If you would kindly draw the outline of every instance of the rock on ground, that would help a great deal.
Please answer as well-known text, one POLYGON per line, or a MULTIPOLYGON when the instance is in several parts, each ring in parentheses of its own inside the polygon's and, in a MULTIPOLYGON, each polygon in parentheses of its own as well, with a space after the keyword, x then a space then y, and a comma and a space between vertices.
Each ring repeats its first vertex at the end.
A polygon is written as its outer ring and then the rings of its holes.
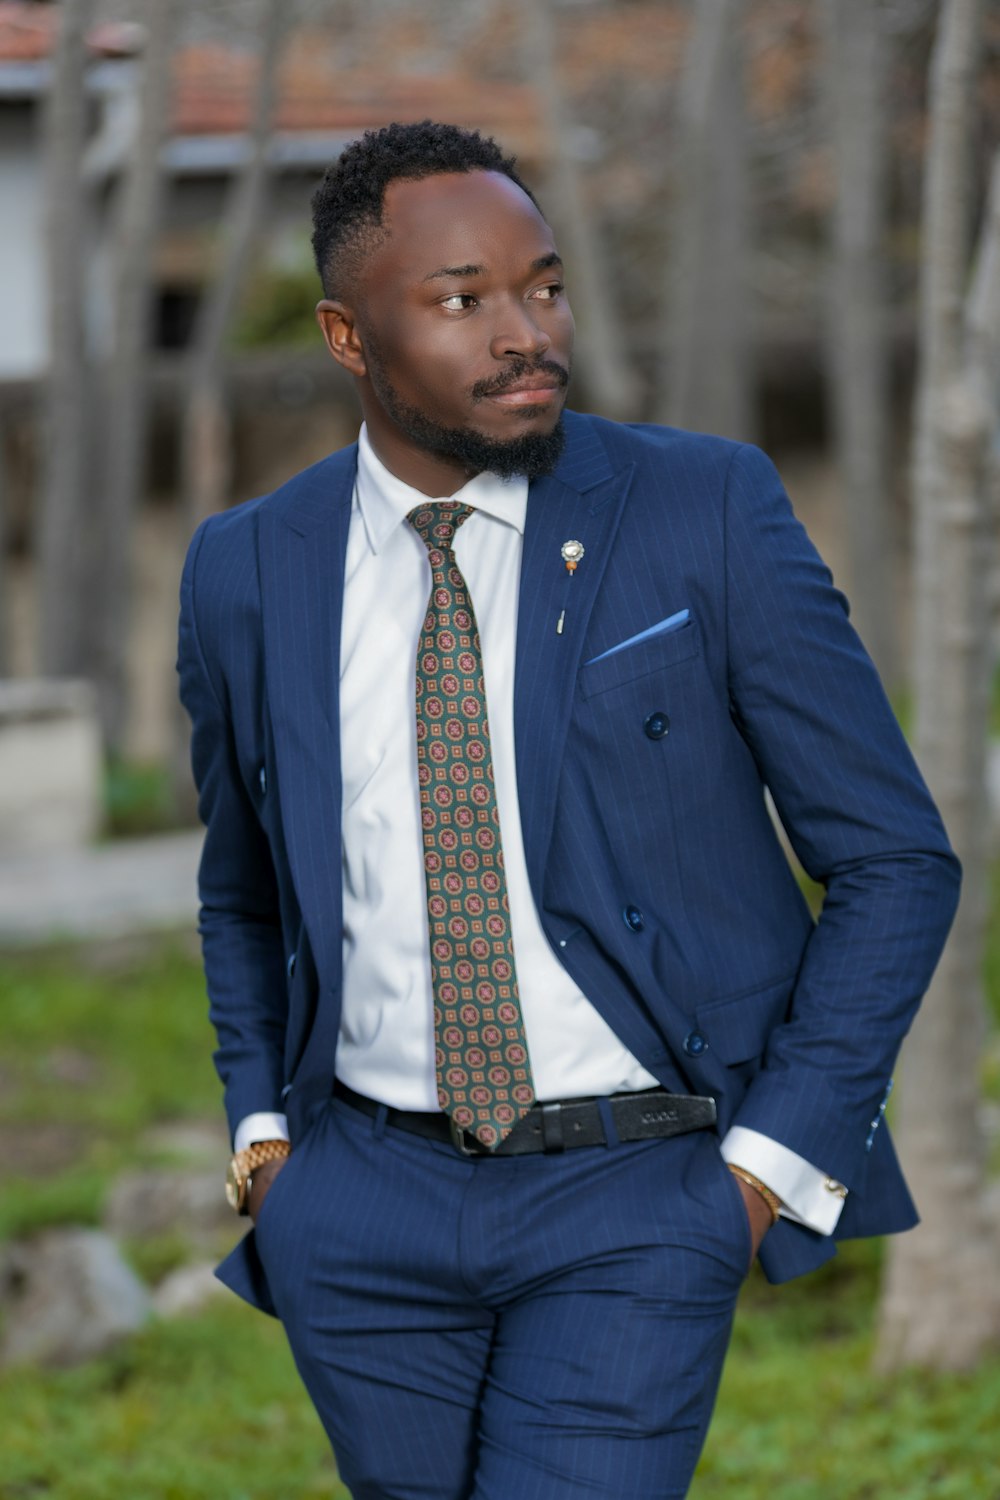
POLYGON ((214 1245, 220 1233, 232 1230, 235 1220, 224 1194, 222 1168, 217 1164, 207 1170, 159 1169, 128 1170, 117 1179, 108 1197, 103 1226, 112 1234, 125 1239, 145 1239, 165 1233, 178 1234, 194 1246, 214 1245))
POLYGON ((0 1312, 4 1328, 0 1346, 0 1367, 27 1362, 51 1366, 70 1366, 105 1352, 145 1323, 151 1312, 151 1299, 144 1285, 123 1259, 115 1242, 108 1235, 93 1229, 75 1228, 52 1231, 8 1246, 0 1263, 0 1312))
POLYGON ((163 1280, 153 1293, 153 1308, 157 1315, 164 1318, 188 1315, 196 1312, 218 1296, 228 1295, 227 1288, 214 1276, 214 1266, 212 1262, 200 1262, 182 1267, 171 1273, 163 1280))

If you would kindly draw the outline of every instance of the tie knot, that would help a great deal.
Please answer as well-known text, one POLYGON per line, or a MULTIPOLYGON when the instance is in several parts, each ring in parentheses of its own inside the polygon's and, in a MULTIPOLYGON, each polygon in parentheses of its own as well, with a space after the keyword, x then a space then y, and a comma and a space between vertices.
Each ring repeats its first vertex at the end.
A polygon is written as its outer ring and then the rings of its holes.
POLYGON ((474 513, 472 507, 449 501, 423 503, 409 513, 407 519, 421 537, 428 549, 437 548, 445 550, 452 548, 455 531, 474 513))

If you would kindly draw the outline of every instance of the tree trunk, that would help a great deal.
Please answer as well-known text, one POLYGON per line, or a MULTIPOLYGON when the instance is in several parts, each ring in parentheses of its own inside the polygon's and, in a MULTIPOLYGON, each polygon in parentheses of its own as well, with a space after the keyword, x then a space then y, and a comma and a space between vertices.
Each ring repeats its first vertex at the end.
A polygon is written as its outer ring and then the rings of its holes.
POLYGON ((854 620, 887 686, 898 686, 895 557, 888 461, 890 389, 885 252, 888 207, 887 178, 889 133, 887 129, 888 49, 878 0, 843 0, 821 7, 825 32, 825 66, 837 185, 833 222, 833 255, 829 293, 829 351, 837 467, 845 503, 849 589, 854 620))
POLYGON ((5 414, 0 409, 0 679, 10 674, 9 661, 10 657, 9 640, 10 630, 8 592, 9 566, 8 555, 9 542, 7 512, 8 508, 7 437, 5 414))
POLYGON ((100 709, 106 741, 113 750, 122 749, 127 713, 127 653, 131 608, 132 553, 136 517, 142 497, 146 451, 148 400, 146 377, 151 338, 153 264, 164 181, 160 158, 167 131, 172 87, 173 40, 183 0, 148 0, 138 127, 121 186, 119 210, 115 231, 114 345, 105 381, 99 510, 102 546, 95 601, 100 673, 100 709))
POLYGON ((679 168, 670 206, 672 226, 663 348, 668 351, 659 414, 662 421, 748 440, 754 429, 746 271, 750 255, 747 162, 747 129, 744 104, 742 37, 743 0, 700 0, 695 11, 678 111, 679 168))
POLYGON ((253 258, 266 205, 269 174, 267 154, 276 101, 279 64, 292 17, 288 0, 259 0, 260 67, 244 168, 234 181, 223 217, 220 263, 201 303, 193 337, 188 393, 183 416, 182 457, 185 527, 189 533, 206 516, 224 507, 228 497, 230 474, 230 423, 223 378, 224 344, 253 258))
POLYGON ((613 276, 597 219, 588 209, 573 137, 573 125, 559 75, 551 0, 525 0, 522 10, 525 70, 536 90, 542 115, 543 136, 550 144, 549 167, 542 208, 551 214, 566 260, 570 301, 576 318, 577 366, 591 408, 611 418, 636 420, 641 386, 623 339, 621 318, 616 313, 613 276))
POLYGON ((63 0, 45 121, 46 233, 49 362, 42 407, 41 436, 42 473, 40 503, 37 510, 35 551, 39 575, 40 667, 48 675, 74 675, 86 669, 83 624, 85 608, 85 526, 89 522, 86 483, 88 460, 86 394, 88 388, 84 331, 84 277, 87 258, 87 206, 81 171, 88 126, 85 37, 92 18, 93 0, 63 0))
MULTIPOLYGON (((231 475, 231 423, 224 382, 225 341, 252 261, 266 207, 269 177, 268 149, 278 92, 278 74, 283 48, 295 15, 287 0, 259 0, 260 66, 244 169, 234 181, 224 215, 220 264, 202 302, 193 335, 190 377, 182 421, 182 512, 185 541, 203 518, 225 507, 229 494, 231 475)), ((178 703, 174 716, 175 729, 171 781, 175 816, 182 821, 194 819, 195 799, 188 762, 189 727, 178 703)))
POLYGON ((916 620, 916 751, 965 869, 964 894, 953 932, 906 1048, 896 1126, 900 1151, 924 1219, 918 1230, 890 1244, 880 1317, 879 1363, 886 1369, 910 1363, 963 1369, 1000 1338, 1000 1286, 996 1274, 1000 1228, 991 1218, 985 1191, 985 1143, 978 1117, 978 1070, 985 1023, 982 974, 988 877, 988 826, 985 770, 989 700, 990 452, 1000 397, 1000 163, 995 170, 972 292, 965 304, 971 200, 969 172, 983 0, 947 0, 942 11, 932 71, 931 130, 924 207, 920 367, 913 481, 917 523, 916 620))

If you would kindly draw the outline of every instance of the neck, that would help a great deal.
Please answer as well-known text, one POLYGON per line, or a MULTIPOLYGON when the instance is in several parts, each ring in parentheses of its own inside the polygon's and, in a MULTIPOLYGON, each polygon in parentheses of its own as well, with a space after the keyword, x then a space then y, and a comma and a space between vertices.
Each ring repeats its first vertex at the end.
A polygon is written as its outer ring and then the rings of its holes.
POLYGON ((460 462, 417 447, 395 427, 385 421, 380 410, 377 415, 363 409, 369 441, 374 452, 386 469, 404 483, 431 498, 446 498, 460 490, 475 473, 460 462))

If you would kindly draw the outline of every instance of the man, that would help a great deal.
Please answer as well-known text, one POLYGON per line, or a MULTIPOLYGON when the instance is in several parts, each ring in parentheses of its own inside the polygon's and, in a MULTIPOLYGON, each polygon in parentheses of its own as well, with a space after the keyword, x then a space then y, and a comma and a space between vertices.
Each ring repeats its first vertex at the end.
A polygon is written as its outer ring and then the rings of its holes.
POLYGON ((717 439, 563 413, 574 329, 553 234, 510 159, 477 135, 428 122, 371 133, 347 149, 316 192, 314 245, 325 294, 316 311, 329 352, 356 381, 365 423, 360 439, 261 500, 207 521, 191 545, 182 591, 180 669, 207 834, 200 878, 205 965, 234 1140, 231 1197, 257 1224, 220 1271, 242 1296, 279 1315, 355 1500, 556 1500, 684 1496, 707 1428, 740 1284, 756 1253, 773 1281, 820 1265, 844 1236, 904 1230, 916 1219, 881 1120, 895 1054, 934 966, 957 900, 958 866, 838 592, 793 516, 771 464, 756 450, 717 439), (814 926, 767 815, 766 785, 804 867, 827 891, 814 926))

